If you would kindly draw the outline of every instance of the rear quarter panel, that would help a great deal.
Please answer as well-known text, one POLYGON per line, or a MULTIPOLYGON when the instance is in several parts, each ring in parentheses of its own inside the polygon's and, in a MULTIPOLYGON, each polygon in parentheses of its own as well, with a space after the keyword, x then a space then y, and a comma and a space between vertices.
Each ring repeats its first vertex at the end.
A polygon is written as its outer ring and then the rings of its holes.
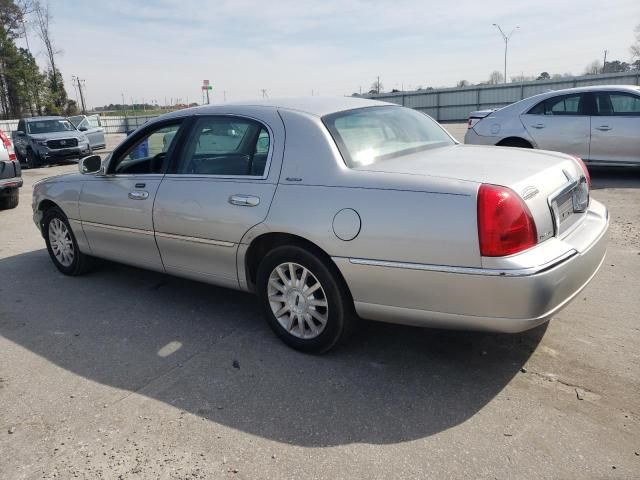
MULTIPOLYGON (((280 181, 267 218, 259 230, 295 234, 315 243, 332 256, 442 265, 469 266, 480 266, 476 218, 477 183, 428 176, 356 171, 346 166, 333 140, 320 118, 294 111, 280 111, 286 130, 286 145, 280 181), (334 232, 333 222, 336 215, 342 209, 356 210, 361 222, 359 234, 350 241, 341 240, 334 232)), ((249 242, 255 231, 245 240, 249 242)))

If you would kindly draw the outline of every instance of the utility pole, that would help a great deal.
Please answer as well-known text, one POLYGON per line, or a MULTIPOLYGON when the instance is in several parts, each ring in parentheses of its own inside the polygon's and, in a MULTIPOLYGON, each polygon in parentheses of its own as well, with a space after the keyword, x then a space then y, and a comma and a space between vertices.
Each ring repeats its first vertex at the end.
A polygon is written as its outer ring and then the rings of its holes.
POLYGON ((377 76, 377 80, 376 89, 378 96, 380 93, 380 78, 381 77, 377 76))
POLYGON ((606 48, 604 51, 604 59, 602 73, 606 73, 606 66, 607 60, 606 62, 608 51, 606 48))
POLYGON ((81 105, 81 110, 83 114, 86 114, 86 108, 85 101, 82 89, 82 87, 85 81, 74 75, 72 77, 72 82, 74 85, 74 87, 78 86, 77 87, 80 97, 81 105))
POLYGON ((521 27, 516 26, 507 36, 498 24, 494 23, 493 25, 498 29, 505 43, 504 58, 504 82, 502 83, 507 83, 507 58, 508 44, 509 40, 516 30, 517 30, 521 27))
POLYGON ((268 94, 266 89, 261 89, 262 94, 262 98, 268 98, 268 94))
POLYGON ((226 90, 223 91, 223 97, 225 103, 227 101, 226 94, 226 90))
POLYGON ((124 108, 124 112, 125 118, 127 115, 127 110, 125 106, 125 101, 124 94, 125 93, 121 92, 122 106, 123 110, 124 108))

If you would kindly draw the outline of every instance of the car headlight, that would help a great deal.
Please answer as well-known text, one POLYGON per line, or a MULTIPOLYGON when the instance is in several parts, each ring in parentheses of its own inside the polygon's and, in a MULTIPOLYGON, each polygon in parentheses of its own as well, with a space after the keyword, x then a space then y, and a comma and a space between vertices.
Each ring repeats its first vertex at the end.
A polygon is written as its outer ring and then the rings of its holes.
POLYGON ((43 146, 47 146, 47 140, 36 140, 36 143, 39 145, 43 146))

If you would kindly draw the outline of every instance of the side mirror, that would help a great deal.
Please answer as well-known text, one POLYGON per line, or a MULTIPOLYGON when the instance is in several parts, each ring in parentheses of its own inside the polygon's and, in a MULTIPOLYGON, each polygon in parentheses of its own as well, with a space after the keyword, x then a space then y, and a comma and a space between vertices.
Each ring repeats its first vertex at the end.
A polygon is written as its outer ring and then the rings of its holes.
POLYGON ((82 126, 78 128, 78 130, 83 132, 88 130, 89 129, 85 126, 82 126))
POLYGON ((98 155, 91 155, 84 157, 78 162, 78 166, 80 173, 85 174, 92 174, 97 173, 101 170, 102 162, 102 158, 98 155))

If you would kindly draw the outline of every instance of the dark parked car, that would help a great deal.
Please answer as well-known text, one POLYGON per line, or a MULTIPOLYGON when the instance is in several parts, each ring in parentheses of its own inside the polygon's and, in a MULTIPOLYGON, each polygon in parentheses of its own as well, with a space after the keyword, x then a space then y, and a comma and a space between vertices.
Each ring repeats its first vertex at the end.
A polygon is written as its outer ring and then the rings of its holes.
POLYGON ((34 117, 19 120, 18 129, 12 134, 17 158, 20 163, 25 163, 30 168, 34 168, 44 164, 49 164, 67 160, 78 160, 92 152, 88 139, 84 133, 80 131, 68 120, 62 117, 34 117))
POLYGON ((18 205, 19 199, 19 193, 18 189, 22 186, 23 182, 21 176, 21 169, 16 157, 12 143, 8 136, 0 129, 0 210, 14 208, 18 205))

